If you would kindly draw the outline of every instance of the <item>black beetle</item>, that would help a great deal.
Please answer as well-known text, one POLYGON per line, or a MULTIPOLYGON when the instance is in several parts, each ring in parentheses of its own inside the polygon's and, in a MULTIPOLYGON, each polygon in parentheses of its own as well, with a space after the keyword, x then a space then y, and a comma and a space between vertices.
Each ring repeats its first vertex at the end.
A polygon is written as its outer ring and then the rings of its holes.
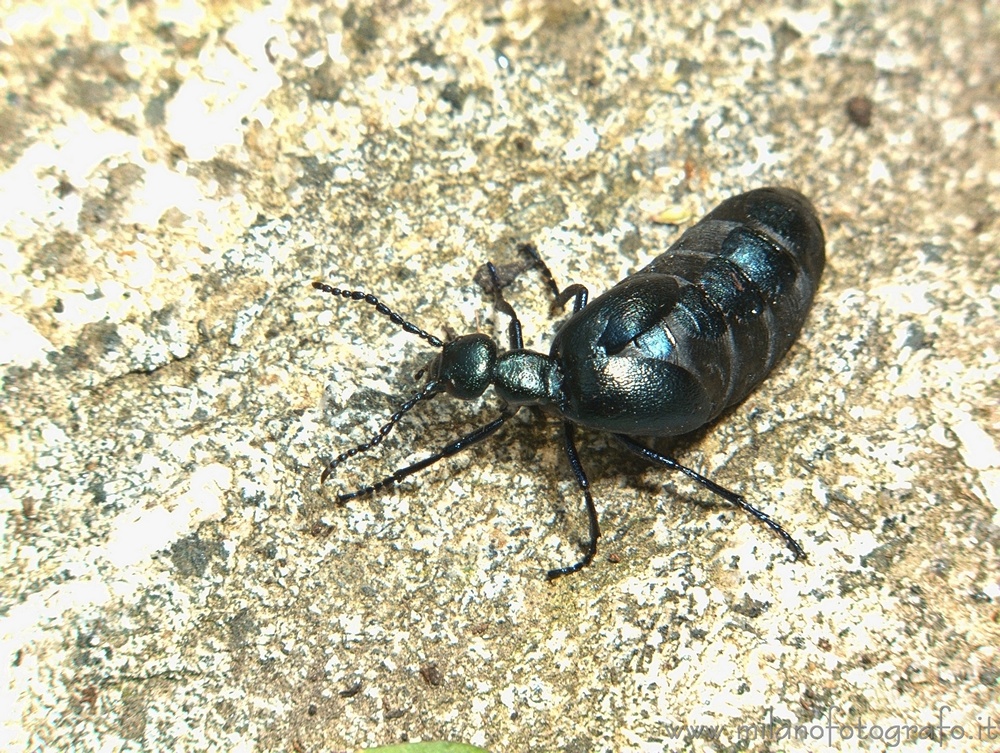
POLYGON ((338 456, 324 468, 321 484, 340 463, 379 444, 414 405, 444 392, 460 399, 479 398, 491 384, 503 403, 500 416, 433 454, 369 486, 337 496, 339 502, 376 492, 491 436, 522 407, 537 406, 562 417, 565 447, 570 466, 585 497, 591 535, 582 560, 547 572, 549 580, 580 570, 594 559, 600 534, 596 509, 573 439, 576 425, 611 433, 620 445, 647 460, 681 472, 716 495, 743 509, 780 535, 798 560, 804 551, 780 525, 740 496, 636 441, 635 436, 672 437, 699 429, 739 402, 761 382, 794 341, 809 309, 825 264, 824 234, 812 204, 799 191, 771 186, 728 198, 680 237, 665 253, 588 304, 588 288, 576 283, 561 291, 531 245, 522 247, 541 270, 561 307, 573 298, 573 315, 559 328, 548 355, 524 349, 520 321, 504 298, 495 266, 487 264, 498 309, 509 316, 509 349, 502 354, 493 338, 476 332, 444 342, 402 318, 372 295, 313 282, 315 288, 340 297, 367 302, 406 331, 442 349, 428 369, 429 380, 422 390, 399 408, 371 439, 338 456))

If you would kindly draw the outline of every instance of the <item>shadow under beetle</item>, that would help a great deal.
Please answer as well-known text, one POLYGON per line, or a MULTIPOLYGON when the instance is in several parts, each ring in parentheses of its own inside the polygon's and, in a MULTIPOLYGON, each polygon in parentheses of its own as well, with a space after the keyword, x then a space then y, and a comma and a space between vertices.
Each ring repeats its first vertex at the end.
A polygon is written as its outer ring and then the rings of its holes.
POLYGON ((749 514, 777 533, 798 560, 805 552, 777 522, 738 495, 638 442, 636 436, 666 437, 684 434, 702 427, 745 398, 788 350, 801 328, 816 291, 825 263, 824 234, 809 199, 789 188, 760 188, 727 199, 681 236, 665 253, 588 304, 588 288, 576 283, 561 291, 532 245, 524 246, 554 294, 557 307, 573 300, 573 313, 556 333, 549 355, 524 349, 520 320, 503 295, 495 266, 487 263, 498 310, 510 317, 508 351, 501 353, 494 339, 478 332, 445 342, 403 319, 371 294, 313 282, 314 288, 350 300, 365 301, 408 333, 416 335, 442 350, 427 369, 429 380, 422 390, 403 404, 369 440, 339 455, 322 471, 321 484, 341 462, 376 447, 415 404, 443 393, 462 399, 479 398, 491 384, 503 404, 500 416, 425 458, 377 482, 337 496, 339 502, 374 493, 494 435, 521 407, 536 406, 561 417, 567 459, 585 499, 590 535, 582 560, 547 572, 548 580, 581 570, 594 559, 600 534, 597 512, 574 439, 576 425, 610 433, 621 446, 647 460, 681 473, 749 514))

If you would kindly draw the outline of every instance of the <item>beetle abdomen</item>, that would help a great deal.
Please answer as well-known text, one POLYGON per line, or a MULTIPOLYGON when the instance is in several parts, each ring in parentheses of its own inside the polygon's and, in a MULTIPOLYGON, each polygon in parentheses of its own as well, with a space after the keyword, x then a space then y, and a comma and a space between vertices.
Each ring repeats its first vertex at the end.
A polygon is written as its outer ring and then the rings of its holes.
POLYGON ((825 261, 823 232, 809 200, 795 190, 766 187, 725 200, 644 269, 627 278, 572 317, 557 335, 551 352, 563 365, 564 403, 561 409, 570 420, 587 425, 630 434, 669 436, 697 429, 742 399, 757 386, 789 348, 801 328, 819 282, 825 261))
POLYGON ((664 323, 676 343, 675 357, 691 354, 682 364, 696 376, 715 401, 712 418, 747 396, 785 354, 800 331, 815 294, 825 262, 823 231, 811 203, 802 194, 787 188, 762 188, 726 200, 683 235, 670 249, 637 274, 675 274, 691 284, 664 323), (703 319, 718 323, 720 316, 725 325, 706 329, 695 323, 703 319), (707 344, 717 347, 714 359, 701 353, 707 344))

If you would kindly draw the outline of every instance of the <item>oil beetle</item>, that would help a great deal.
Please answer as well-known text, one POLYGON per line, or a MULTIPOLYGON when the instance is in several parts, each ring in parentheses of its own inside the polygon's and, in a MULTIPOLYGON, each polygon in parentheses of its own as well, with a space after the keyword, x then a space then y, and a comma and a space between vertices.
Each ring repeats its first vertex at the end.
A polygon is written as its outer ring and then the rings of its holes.
POLYGON ((777 522, 736 494, 634 439, 683 435, 707 424, 740 401, 761 382, 794 341, 810 307, 825 264, 824 233, 809 199, 792 189, 769 187, 730 197, 683 234, 665 253, 588 304, 588 288, 576 283, 560 291, 548 269, 531 246, 525 246, 554 294, 557 307, 573 300, 573 313, 556 333, 549 355, 524 349, 520 320, 503 295, 495 266, 487 264, 498 309, 509 317, 508 350, 501 353, 495 340, 482 333, 461 336, 445 342, 403 319, 371 294, 313 282, 314 289, 368 304, 406 331, 442 350, 426 370, 429 378, 422 390, 405 402, 369 440, 339 455, 322 471, 321 484, 341 462, 378 446, 415 404, 443 393, 462 399, 479 398, 491 384, 503 404, 499 416, 433 454, 375 483, 337 496, 339 502, 374 493, 494 435, 521 407, 536 406, 561 417, 567 459, 585 499, 590 538, 581 561, 547 572, 548 580, 581 570, 594 559, 600 534, 597 512, 574 439, 576 425, 607 432, 624 448, 651 462, 679 472, 748 513, 779 535, 797 559, 805 556, 800 546, 777 522))

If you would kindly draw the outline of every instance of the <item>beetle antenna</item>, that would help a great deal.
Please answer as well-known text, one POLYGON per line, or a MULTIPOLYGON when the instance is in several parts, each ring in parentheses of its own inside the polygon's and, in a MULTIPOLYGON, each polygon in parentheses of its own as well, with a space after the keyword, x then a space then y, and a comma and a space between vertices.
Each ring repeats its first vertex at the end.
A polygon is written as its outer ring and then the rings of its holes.
POLYGON ((431 381, 418 393, 405 402, 373 436, 368 440, 347 451, 343 452, 326 465, 319 482, 323 484, 330 475, 342 462, 355 456, 369 451, 381 443, 406 414, 418 403, 424 400, 432 398, 445 390, 441 383, 431 381))
POLYGON ((370 495, 399 483, 406 478, 436 463, 441 460, 452 456, 488 438, 497 432, 517 411, 508 409, 488 424, 478 428, 466 435, 451 442, 440 450, 408 466, 398 469, 388 476, 379 481, 359 488, 351 492, 339 494, 336 499, 340 504, 352 499, 370 495))
POLYGON ((319 281, 313 281, 312 287, 335 296, 339 296, 348 300, 363 301, 374 307, 377 312, 387 317, 394 323, 408 333, 418 336, 436 347, 443 347, 443 341, 406 320, 383 303, 375 295, 361 291, 354 291, 338 288, 319 281))

